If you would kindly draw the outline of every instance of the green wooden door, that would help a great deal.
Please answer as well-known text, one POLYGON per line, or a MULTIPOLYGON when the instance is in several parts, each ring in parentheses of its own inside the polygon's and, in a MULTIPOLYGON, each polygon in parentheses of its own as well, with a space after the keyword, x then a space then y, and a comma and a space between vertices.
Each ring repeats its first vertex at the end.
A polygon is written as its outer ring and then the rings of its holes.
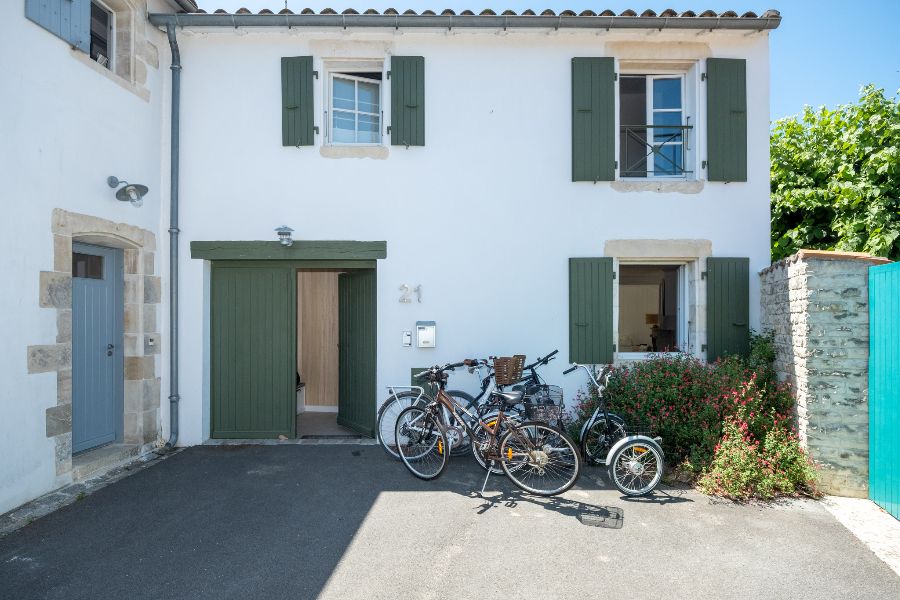
POLYGON ((211 286, 211 437, 216 438, 274 438, 280 435, 295 437, 296 399, 295 387, 296 365, 296 270, 290 266, 254 266, 250 261, 239 266, 218 266, 213 264, 211 286))
POLYGON ((869 267, 870 352, 869 365, 869 498, 900 520, 900 388, 897 384, 900 367, 900 351, 896 342, 900 336, 900 263, 869 267))
POLYGON ((340 273, 338 294, 339 302, 339 394, 338 423, 368 436, 374 436, 376 415, 376 337, 377 333, 376 274, 374 268, 340 273))

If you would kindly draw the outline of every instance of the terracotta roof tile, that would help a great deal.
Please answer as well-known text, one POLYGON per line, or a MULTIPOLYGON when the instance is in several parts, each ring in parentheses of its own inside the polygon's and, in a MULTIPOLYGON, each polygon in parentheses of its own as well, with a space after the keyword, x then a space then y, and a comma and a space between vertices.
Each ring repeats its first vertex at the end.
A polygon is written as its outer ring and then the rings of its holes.
MULTIPOLYGON (((557 12, 549 8, 541 11, 526 9, 519 12, 509 9, 503 10, 499 16, 515 19, 533 17, 557 17, 561 20, 615 18, 661 19, 677 21, 679 19, 742 20, 773 20, 776 28, 781 18, 779 11, 770 9, 759 15, 751 10, 741 13, 731 10, 717 12, 709 9, 699 13, 689 10, 678 12, 670 8, 658 13, 650 9, 639 12, 628 8, 617 13, 609 8, 598 12, 588 9, 577 12, 568 8, 557 12)), ((401 14, 397 9, 388 8, 381 12, 370 8, 361 13, 350 7, 339 13, 331 8, 325 8, 318 12, 310 8, 303 8, 298 14, 285 8, 278 11, 278 15, 318 15, 327 16, 342 15, 391 16, 409 18, 416 17, 433 18, 439 15, 443 17, 497 17, 498 13, 489 8, 478 11, 468 9, 457 12, 451 9, 445 9, 438 12, 434 10, 423 10, 418 13, 412 9, 407 9, 401 14)), ((253 14, 249 9, 242 7, 231 13, 221 8, 215 10, 213 14, 220 15, 227 15, 231 14, 244 16, 253 14)), ((261 9, 258 14, 270 16, 276 14, 270 9, 261 9)), ((191 14, 208 14, 207 11, 197 8, 191 14)), ((277 5, 279 0, 271 0, 277 5)), ((747 27, 757 27, 756 23, 747 27)), ((772 28, 771 23, 764 28, 772 28)), ((655 28, 658 23, 651 25, 655 28)))

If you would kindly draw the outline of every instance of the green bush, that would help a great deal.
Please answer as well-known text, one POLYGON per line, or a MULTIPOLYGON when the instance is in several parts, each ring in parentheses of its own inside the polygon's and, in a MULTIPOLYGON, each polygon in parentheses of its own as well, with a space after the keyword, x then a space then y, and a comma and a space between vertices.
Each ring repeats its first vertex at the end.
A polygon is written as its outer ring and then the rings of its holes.
MULTIPOLYGON (((662 355, 613 370, 605 393, 608 409, 624 418, 628 425, 643 427, 662 437, 667 464, 698 474, 706 474, 707 488, 735 498, 746 498, 745 493, 764 497, 808 488, 810 464, 791 431, 794 398, 788 386, 778 382, 772 365, 775 355, 772 335, 752 335, 748 357, 731 356, 711 364, 683 355, 662 355), (761 452, 762 460, 779 464, 769 473, 756 463, 761 452), (735 435, 734 427, 741 429, 742 435, 735 435)), ((596 391, 577 395, 572 430, 576 435, 582 423, 591 415, 597 404, 596 391)))
POLYGON ((698 482, 698 489, 707 494, 742 500, 753 498, 769 499, 781 495, 796 495, 800 493, 817 495, 815 470, 811 460, 801 447, 798 440, 782 422, 776 422, 764 435, 761 442, 751 433, 747 422, 738 417, 726 420, 722 441, 716 446, 713 461, 704 471, 698 482))

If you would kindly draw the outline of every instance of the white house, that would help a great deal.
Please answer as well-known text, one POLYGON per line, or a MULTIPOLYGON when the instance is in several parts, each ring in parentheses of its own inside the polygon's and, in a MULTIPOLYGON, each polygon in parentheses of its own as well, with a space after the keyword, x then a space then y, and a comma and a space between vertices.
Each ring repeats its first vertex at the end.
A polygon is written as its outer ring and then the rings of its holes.
POLYGON ((194 445, 212 438, 292 438, 310 412, 332 414, 342 426, 370 435, 387 384, 408 384, 411 368, 493 354, 561 354, 542 373, 572 396, 585 382, 560 376, 569 361, 588 363, 639 360, 653 350, 676 350, 709 359, 745 348, 748 328, 759 327, 759 281, 749 275, 769 265, 768 32, 781 24, 778 12, 755 13, 502 13, 271 13, 204 14, 188 0, 143 2, 132 0, 15 0, 0 9, 11 27, 0 69, 16 91, 2 98, 4 113, 18 116, 2 146, 9 202, 19 206, 3 224, 10 279, 2 294, 4 390, 0 512, 130 455, 164 444, 194 445), (90 44, 59 23, 78 23, 89 15, 90 44), (78 12, 66 22, 47 18, 46 6, 78 12), (293 228, 291 245, 281 244, 274 230, 283 225, 293 228), (133 185, 108 187, 110 174, 133 185), (306 385, 298 402, 297 372, 306 385))

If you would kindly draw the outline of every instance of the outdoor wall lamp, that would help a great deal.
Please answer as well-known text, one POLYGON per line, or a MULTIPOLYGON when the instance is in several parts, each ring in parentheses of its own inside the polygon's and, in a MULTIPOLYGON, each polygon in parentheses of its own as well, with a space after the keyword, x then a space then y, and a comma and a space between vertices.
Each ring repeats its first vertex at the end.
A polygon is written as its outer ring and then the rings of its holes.
POLYGON ((282 226, 275 229, 275 231, 278 235, 279 240, 282 246, 288 247, 293 245, 293 240, 291 235, 294 230, 289 227, 285 225, 282 226))
POLYGON ((114 176, 110 176, 106 179, 108 184, 112 189, 122 185, 124 186, 116 191, 116 198, 121 201, 125 202, 129 202, 136 208, 140 208, 143 203, 143 197, 147 194, 149 190, 147 186, 138 184, 130 184, 126 181, 120 180, 114 176))

